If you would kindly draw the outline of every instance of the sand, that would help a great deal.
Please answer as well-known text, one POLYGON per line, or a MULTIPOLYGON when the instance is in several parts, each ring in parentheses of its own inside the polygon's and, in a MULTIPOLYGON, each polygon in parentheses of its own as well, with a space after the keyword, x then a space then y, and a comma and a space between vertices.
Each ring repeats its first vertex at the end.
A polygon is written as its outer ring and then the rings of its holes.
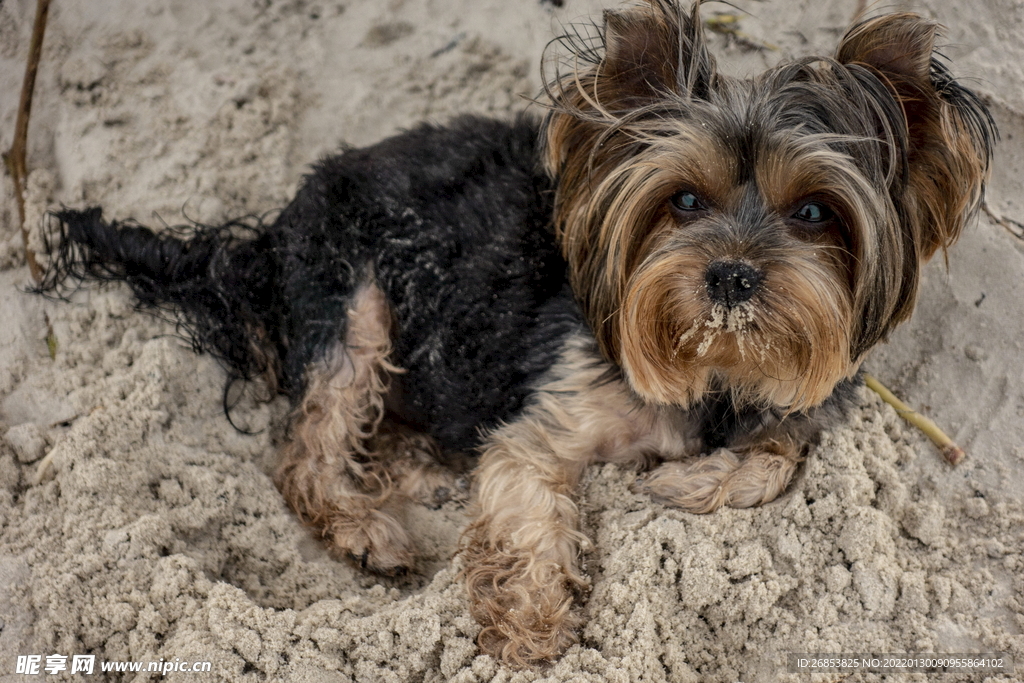
MULTIPOLYGON (((944 463, 930 444, 867 391, 849 420, 825 432, 790 493, 767 507, 696 516, 664 508, 628 491, 633 473, 608 466, 589 469, 580 498, 586 532, 596 542, 584 559, 592 584, 580 643, 548 669, 513 673, 478 652, 453 553, 465 516, 455 503, 411 516, 423 558, 419 574, 395 581, 372 577, 332 559, 287 510, 268 477, 288 405, 245 400, 237 415, 255 435, 235 432, 220 412, 224 373, 209 357, 195 356, 168 324, 134 311, 124 288, 87 288, 65 304, 29 294, 8 177, 0 189, 0 681, 33 680, 15 674, 17 655, 95 655, 98 661, 211 662, 210 674, 169 673, 169 680, 236 681, 808 681, 811 677, 786 673, 787 652, 1005 652, 1016 660, 1017 674, 990 675, 991 680, 1024 680, 1024 241, 983 215, 943 261, 928 265, 916 317, 867 361, 872 372, 947 429, 969 454, 955 470, 944 463)), ((502 115, 522 109, 539 89, 542 47, 566 23, 600 13, 599 3, 570 0, 560 8, 530 0, 312 1, 56 0, 51 11, 30 134, 30 226, 49 208, 100 204, 113 217, 172 223, 270 211, 288 202, 307 163, 346 144, 364 145, 418 122, 470 111, 502 115)), ((918 11, 948 26, 943 43, 954 70, 989 102, 1003 133, 988 199, 994 213, 1024 221, 1024 7, 1010 0, 934 1, 886 4, 918 11)), ((746 42, 715 35, 712 42, 723 71, 752 74, 787 57, 830 52, 856 5, 838 0, 737 0, 746 42)), ((35 3, 9 0, 0 4, 0 148, 9 148, 35 3)), ((901 674, 884 680, 984 680, 984 675, 901 674)), ((883 680, 876 675, 832 675, 812 680, 883 680)), ((107 674, 111 680, 155 680, 158 674, 107 674)))

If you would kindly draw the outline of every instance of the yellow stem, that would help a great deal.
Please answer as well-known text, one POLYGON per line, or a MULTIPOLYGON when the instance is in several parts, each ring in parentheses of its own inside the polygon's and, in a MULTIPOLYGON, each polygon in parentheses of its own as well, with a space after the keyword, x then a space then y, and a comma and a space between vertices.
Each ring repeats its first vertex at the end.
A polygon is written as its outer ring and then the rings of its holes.
POLYGON ((898 398, 874 377, 865 373, 864 377, 866 385, 880 396, 885 402, 889 404, 906 420, 923 432, 941 451, 944 458, 952 465, 957 465, 964 459, 965 455, 964 451, 930 419, 912 409, 898 398))

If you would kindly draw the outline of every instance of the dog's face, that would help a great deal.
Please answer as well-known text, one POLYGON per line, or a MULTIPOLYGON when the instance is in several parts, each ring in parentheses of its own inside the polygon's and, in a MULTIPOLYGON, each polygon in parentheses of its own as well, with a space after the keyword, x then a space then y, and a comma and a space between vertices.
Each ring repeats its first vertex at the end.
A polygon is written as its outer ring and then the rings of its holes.
POLYGON ((606 356, 621 366, 634 390, 648 402, 688 406, 710 390, 729 390, 742 400, 794 409, 812 408, 830 395, 838 381, 855 373, 863 354, 912 312, 921 263, 953 242, 980 202, 995 132, 986 108, 933 58, 934 24, 909 14, 888 15, 859 25, 846 34, 833 59, 809 59, 783 65, 747 82, 720 76, 707 50, 696 6, 688 15, 667 0, 652 0, 626 12, 606 13, 601 48, 577 50, 577 68, 550 86, 554 108, 547 125, 548 165, 558 180, 556 223, 577 296, 606 356))

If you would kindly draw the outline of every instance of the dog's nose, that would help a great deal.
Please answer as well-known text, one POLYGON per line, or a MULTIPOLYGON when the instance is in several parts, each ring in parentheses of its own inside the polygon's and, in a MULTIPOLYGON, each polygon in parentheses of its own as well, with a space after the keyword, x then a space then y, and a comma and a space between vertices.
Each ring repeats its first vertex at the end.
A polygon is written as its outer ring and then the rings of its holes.
POLYGON ((764 276, 760 271, 745 263, 737 261, 716 261, 708 266, 705 278, 709 296, 713 302, 730 307, 734 307, 750 299, 756 291, 764 276))

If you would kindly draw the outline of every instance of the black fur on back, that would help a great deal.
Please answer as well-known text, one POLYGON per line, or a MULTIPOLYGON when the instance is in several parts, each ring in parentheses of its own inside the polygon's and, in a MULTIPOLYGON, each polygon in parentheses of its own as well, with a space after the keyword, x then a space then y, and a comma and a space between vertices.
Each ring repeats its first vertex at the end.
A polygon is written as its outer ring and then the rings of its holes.
POLYGON ((438 438, 446 448, 467 449, 478 443, 480 431, 514 417, 533 386, 555 361, 565 338, 583 325, 567 282, 565 267, 551 228, 552 196, 550 181, 539 167, 539 130, 536 121, 522 116, 511 123, 463 116, 444 126, 423 125, 370 147, 323 159, 271 229, 279 236, 283 295, 291 308, 287 323, 290 347, 284 374, 294 378, 329 345, 343 336, 344 313, 353 290, 370 272, 389 300, 395 317, 393 361, 407 372, 394 378, 401 397, 401 417, 438 438))
POLYGON ((213 352, 234 376, 249 379, 271 370, 281 389, 297 400, 304 388, 307 367, 345 337, 346 316, 354 290, 371 276, 388 297, 395 318, 393 362, 407 371, 398 377, 399 417, 435 435, 446 449, 471 449, 482 431, 514 416, 540 378, 555 362, 566 336, 583 329, 551 227, 551 182, 539 167, 538 124, 527 116, 508 122, 464 116, 445 126, 423 125, 364 149, 349 150, 316 163, 293 200, 271 224, 195 226, 183 234, 156 233, 132 221, 106 223, 99 209, 56 212, 52 264, 41 289, 52 292, 69 280, 127 281, 141 306, 173 312, 196 349, 213 352))

